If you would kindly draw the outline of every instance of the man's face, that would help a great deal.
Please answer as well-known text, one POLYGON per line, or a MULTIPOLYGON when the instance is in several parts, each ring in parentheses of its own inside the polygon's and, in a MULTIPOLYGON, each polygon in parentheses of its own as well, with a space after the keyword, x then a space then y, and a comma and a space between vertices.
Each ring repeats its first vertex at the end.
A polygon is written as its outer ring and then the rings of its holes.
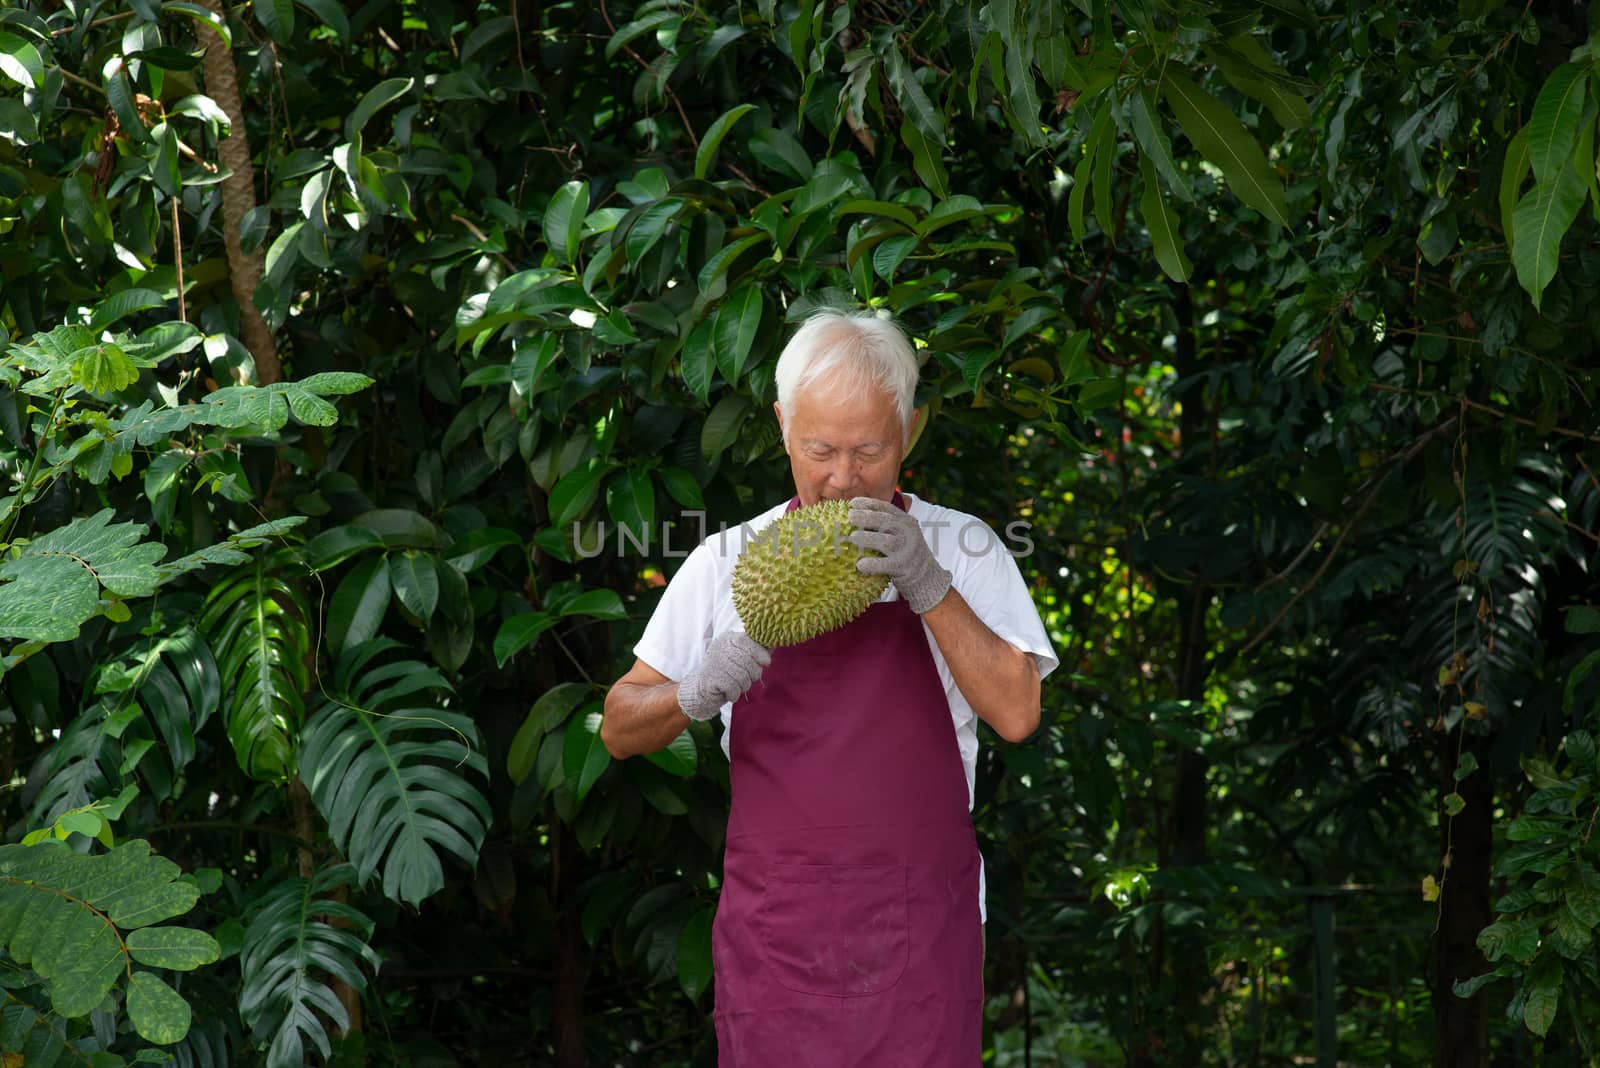
POLYGON ((891 500, 903 457, 904 439, 897 409, 891 397, 877 385, 859 390, 840 385, 831 377, 808 384, 795 395, 791 416, 786 425, 781 410, 777 418, 787 433, 787 447, 797 493, 803 507, 825 500, 863 496, 891 500))

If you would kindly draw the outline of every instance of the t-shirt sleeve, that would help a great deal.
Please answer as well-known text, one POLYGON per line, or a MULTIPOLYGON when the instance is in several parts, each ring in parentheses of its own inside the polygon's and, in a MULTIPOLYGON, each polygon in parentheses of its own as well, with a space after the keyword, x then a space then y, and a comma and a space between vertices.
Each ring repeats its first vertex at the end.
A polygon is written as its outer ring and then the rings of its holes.
POLYGON ((971 552, 967 546, 976 547, 978 539, 974 537, 961 540, 957 565, 953 572, 953 584, 975 613, 997 636, 1033 656, 1042 678, 1055 669, 1059 661, 1015 559, 1006 549, 1006 544, 988 528, 987 551, 971 552))
POLYGON ((670 679, 679 681, 697 667, 712 636, 716 595, 716 563, 709 548, 703 544, 694 550, 669 582, 634 649, 635 657, 670 679))

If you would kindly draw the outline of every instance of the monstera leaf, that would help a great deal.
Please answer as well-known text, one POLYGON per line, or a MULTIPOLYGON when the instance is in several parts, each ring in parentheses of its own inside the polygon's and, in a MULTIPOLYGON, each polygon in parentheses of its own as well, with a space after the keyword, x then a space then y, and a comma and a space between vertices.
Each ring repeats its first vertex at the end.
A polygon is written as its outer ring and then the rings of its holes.
POLYGON ((350 882, 355 872, 346 863, 317 872, 310 878, 290 878, 272 887, 246 928, 241 952, 242 984, 239 1008, 244 1022, 252 1027, 257 1041, 268 1042, 267 1068, 299 1068, 309 1062, 304 1047, 308 1039, 326 1060, 330 1055, 327 1021, 341 1031, 349 1026, 348 1013, 326 980, 336 979, 359 991, 366 986, 363 962, 375 970, 381 961, 366 942, 373 929, 372 921, 355 907, 324 895, 350 882))
POLYGON ((292 761, 292 738, 303 716, 303 693, 310 689, 311 610, 297 591, 274 573, 272 561, 260 560, 233 573, 209 594, 197 627, 214 649, 224 688, 224 703, 227 731, 240 767, 253 777, 270 782, 287 778, 292 761))
POLYGON ((466 772, 487 777, 487 766, 473 721, 458 712, 449 711, 428 695, 450 693, 450 685, 436 670, 414 661, 402 660, 373 664, 381 655, 401 646, 385 638, 355 644, 340 657, 336 672, 336 698, 325 701, 308 724, 299 749, 299 770, 340 851, 354 864, 363 883, 382 869, 382 890, 392 900, 418 904, 445 884, 440 849, 473 866, 491 819, 491 808, 466 772))
POLYGON ((190 1028, 191 1006, 150 968, 190 970, 219 959, 219 947, 209 934, 189 928, 155 925, 188 912, 200 895, 194 884, 177 881, 180 869, 171 861, 151 855, 147 841, 131 840, 102 855, 83 855, 59 843, 0 846, 0 944, 15 962, 32 967, 49 985, 53 1010, 61 1016, 84 1016, 100 1005, 115 985, 125 989, 127 1012, 138 1034, 152 1042, 167 1044, 179 1042, 190 1028))

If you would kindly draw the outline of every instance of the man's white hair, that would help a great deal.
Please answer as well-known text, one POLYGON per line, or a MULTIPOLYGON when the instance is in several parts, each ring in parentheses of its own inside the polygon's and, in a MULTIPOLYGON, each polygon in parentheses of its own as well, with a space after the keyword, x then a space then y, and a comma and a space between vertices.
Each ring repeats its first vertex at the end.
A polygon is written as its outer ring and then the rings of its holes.
POLYGON ((792 337, 779 357, 775 373, 778 403, 786 427, 791 423, 795 395, 810 383, 828 378, 853 392, 875 386, 888 395, 897 407, 903 434, 908 434, 915 406, 918 364, 912 345, 894 320, 869 311, 859 312, 825 308, 810 315, 792 337))

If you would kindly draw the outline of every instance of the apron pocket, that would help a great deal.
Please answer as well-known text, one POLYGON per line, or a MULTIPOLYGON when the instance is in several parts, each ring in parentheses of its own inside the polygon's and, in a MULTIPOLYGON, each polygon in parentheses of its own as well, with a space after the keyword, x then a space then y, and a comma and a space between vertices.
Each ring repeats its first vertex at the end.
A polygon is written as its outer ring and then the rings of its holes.
POLYGON ((898 982, 906 967, 909 950, 905 868, 901 865, 816 865, 769 862, 755 920, 764 958, 779 984, 798 993, 836 997, 865 996, 881 993, 898 982))

